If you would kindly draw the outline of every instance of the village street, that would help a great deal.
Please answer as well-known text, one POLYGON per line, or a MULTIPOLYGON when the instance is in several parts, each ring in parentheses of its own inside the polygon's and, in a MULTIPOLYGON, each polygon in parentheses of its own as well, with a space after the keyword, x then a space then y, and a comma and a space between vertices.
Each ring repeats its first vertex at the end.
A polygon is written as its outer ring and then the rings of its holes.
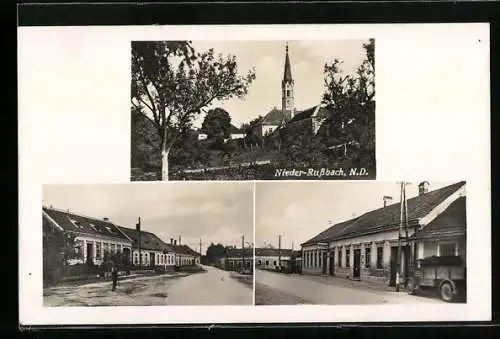
POLYGON ((250 305, 253 301, 253 293, 252 288, 231 277, 229 272, 210 267, 204 266, 205 272, 188 275, 184 274, 165 274, 153 276, 136 277, 119 281, 116 291, 111 291, 111 281, 86 284, 77 286, 73 285, 63 285, 44 289, 44 306, 139 306, 162 305, 250 305))
POLYGON ((280 304, 284 305, 299 304, 385 304, 443 303, 440 300, 421 296, 411 296, 404 292, 397 292, 386 290, 380 287, 374 288, 362 283, 350 281, 344 278, 329 277, 323 276, 311 276, 292 274, 283 274, 261 270, 256 270, 256 290, 255 301, 256 305, 263 305, 280 304))

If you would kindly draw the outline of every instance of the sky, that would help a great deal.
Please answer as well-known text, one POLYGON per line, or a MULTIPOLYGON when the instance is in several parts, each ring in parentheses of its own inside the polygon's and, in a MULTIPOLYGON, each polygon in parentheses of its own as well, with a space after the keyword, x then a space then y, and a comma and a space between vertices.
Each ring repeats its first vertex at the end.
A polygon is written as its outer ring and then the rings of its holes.
MULTIPOLYGON (((282 237, 281 248, 289 248, 300 249, 300 244, 308 240, 329 227, 329 221, 335 224, 361 215, 366 212, 383 207, 383 196, 391 196, 393 199, 392 203, 398 203, 400 199, 400 184, 396 182, 341 182, 337 181, 327 182, 258 182, 256 186, 255 199, 256 203, 255 222, 255 247, 263 247, 266 243, 278 248, 278 240, 280 233, 282 237)), ((408 199, 418 195, 418 182, 414 182, 406 187, 406 195, 408 199)), ((453 184, 453 182, 430 182, 429 191, 453 184)))
POLYGON ((240 248, 243 234, 247 242, 253 242, 253 182, 243 182, 227 184, 215 182, 200 183, 144 183, 122 184, 84 185, 45 185, 43 192, 43 205, 63 210, 69 210, 74 213, 97 218, 108 217, 112 222, 125 227, 134 228, 140 216, 142 229, 154 233, 167 243, 172 238, 177 239, 181 235, 181 243, 187 245, 199 252, 200 237, 202 241, 202 253, 204 254, 211 242, 227 245, 235 245, 240 248))
MULTIPOLYGON (((248 122, 260 115, 264 115, 274 107, 281 108, 281 85, 284 69, 286 41, 266 41, 192 41, 193 46, 196 50, 203 51, 213 48, 216 54, 235 55, 237 59, 239 73, 246 74, 248 70, 255 68, 256 78, 250 86, 247 96, 243 99, 234 98, 223 102, 215 102, 210 108, 221 107, 229 113, 235 126, 240 127, 242 122, 248 122)), ((324 89, 323 67, 326 62, 331 63, 336 58, 343 61, 342 70, 348 73, 353 72, 362 62, 365 57, 365 52, 361 45, 369 41, 369 37, 365 40, 338 40, 324 41, 318 40, 296 41, 288 41, 292 77, 295 82, 295 105, 298 110, 309 108, 320 103, 324 89)), ((200 117, 194 124, 195 127, 200 127, 204 117, 200 117)))

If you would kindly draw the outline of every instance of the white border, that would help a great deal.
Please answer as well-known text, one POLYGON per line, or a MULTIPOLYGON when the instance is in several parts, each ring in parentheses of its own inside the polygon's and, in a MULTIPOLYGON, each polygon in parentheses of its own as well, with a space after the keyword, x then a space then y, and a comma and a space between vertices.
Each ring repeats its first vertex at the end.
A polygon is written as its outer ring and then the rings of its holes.
POLYGON ((491 316, 491 280, 490 235, 489 44, 489 26, 485 23, 469 24, 297 25, 251 26, 214 26, 24 27, 18 29, 19 125, 19 239, 20 321, 23 325, 112 324, 316 322, 353 322, 490 320, 491 316), (366 39, 372 37, 376 39, 377 85, 377 180, 426 180, 432 181, 467 180, 468 255, 469 299, 466 305, 423 305, 327 306, 155 307, 43 308, 41 294, 41 185, 48 183, 91 183, 128 182, 130 174, 129 143, 129 112, 129 57, 131 40, 179 39, 200 40, 247 40, 366 39))

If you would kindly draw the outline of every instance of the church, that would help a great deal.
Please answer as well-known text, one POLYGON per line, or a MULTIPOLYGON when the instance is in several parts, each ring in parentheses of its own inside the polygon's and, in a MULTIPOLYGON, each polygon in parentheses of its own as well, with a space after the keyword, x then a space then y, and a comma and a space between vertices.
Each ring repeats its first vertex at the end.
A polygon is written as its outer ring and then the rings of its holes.
POLYGON ((270 135, 278 130, 292 125, 299 127, 304 130, 310 130, 312 134, 316 134, 329 112, 327 108, 320 104, 301 111, 296 110, 294 99, 295 97, 295 83, 292 76, 288 44, 287 43, 285 51, 284 75, 281 84, 281 90, 282 96, 281 105, 281 109, 275 107, 265 114, 261 122, 253 127, 253 134, 261 137, 270 135))

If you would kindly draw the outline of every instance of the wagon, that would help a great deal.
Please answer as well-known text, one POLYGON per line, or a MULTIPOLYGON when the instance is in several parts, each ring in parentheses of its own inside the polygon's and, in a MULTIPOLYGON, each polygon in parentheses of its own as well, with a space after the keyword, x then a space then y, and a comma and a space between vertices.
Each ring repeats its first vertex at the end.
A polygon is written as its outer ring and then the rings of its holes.
POLYGON ((458 256, 433 256, 428 258, 417 260, 417 267, 409 277, 407 284, 407 289, 409 294, 415 294, 418 290, 426 288, 435 289, 443 301, 450 302, 456 300, 457 296, 465 293, 466 279, 466 271, 464 262, 462 258, 458 256))

